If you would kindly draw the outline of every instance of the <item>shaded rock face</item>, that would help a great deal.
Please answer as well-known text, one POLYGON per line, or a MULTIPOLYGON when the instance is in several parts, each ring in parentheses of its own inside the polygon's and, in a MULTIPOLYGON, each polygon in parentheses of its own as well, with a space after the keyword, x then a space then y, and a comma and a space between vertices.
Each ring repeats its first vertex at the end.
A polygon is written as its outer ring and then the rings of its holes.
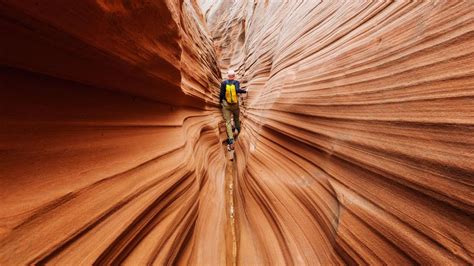
POLYGON ((235 69, 250 92, 244 100, 245 109, 242 135, 238 147, 239 178, 235 181, 239 236, 238 261, 243 264, 292 264, 380 263, 472 264, 474 247, 473 223, 474 133, 474 26, 472 18, 474 3, 470 1, 375 2, 349 1, 204 1, 200 3, 209 24, 223 73, 229 68, 235 69))
POLYGON ((219 138, 218 124, 222 119, 216 106, 219 77, 215 54, 196 3, 189 1, 99 1, 0 1, 0 25, 3 35, 1 47, 0 134, 0 265, 13 265, 40 262, 64 264, 81 264, 122 262, 138 264, 183 262, 197 264, 225 264, 224 177, 225 159, 219 138))
POLYGON ((219 265, 226 264, 290 264, 405 263, 470 264, 473 256, 474 99, 474 42, 473 3, 469 1, 404 2, 319 1, 213 1, 203 0, 129 1, 109 0, 59 1, 0 0, 0 27, 4 35, 0 47, 0 265, 35 263, 80 264, 102 263, 219 265), (221 143, 224 137, 221 114, 216 104, 221 72, 233 67, 250 93, 242 99, 243 131, 238 143, 234 179, 235 229, 228 222, 225 177, 229 169, 221 143), (229 249, 229 231, 236 232, 236 250, 229 249))

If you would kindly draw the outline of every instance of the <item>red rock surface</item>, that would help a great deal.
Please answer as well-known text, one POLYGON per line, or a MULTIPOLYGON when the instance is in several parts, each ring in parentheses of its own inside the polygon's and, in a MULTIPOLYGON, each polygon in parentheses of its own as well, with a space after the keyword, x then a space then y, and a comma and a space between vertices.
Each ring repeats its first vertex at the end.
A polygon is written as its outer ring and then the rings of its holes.
POLYGON ((363 264, 469 264, 473 262, 474 240, 473 206, 474 202, 474 2, 470 1, 292 1, 224 1, 201 1, 224 73, 229 67, 237 70, 249 91, 245 104, 245 119, 238 151, 239 177, 236 185, 239 238, 238 262, 244 265, 255 264, 324 264, 354 263, 363 264))
POLYGON ((0 145, 0 265, 46 262, 65 265, 110 262, 154 263, 159 264, 181 261, 197 264, 223 264, 225 260, 224 178, 225 156, 221 146, 218 124, 222 116, 216 107, 219 72, 210 39, 204 30, 199 8, 189 2, 170 1, 0 1, 0 25, 3 35, 1 47, 0 145))
POLYGON ((0 25, 3 35, 0 51, 0 265, 43 263, 68 265, 97 263, 222 265, 227 264, 303 265, 356 263, 383 264, 469 264, 473 262, 474 140, 474 4, 469 1, 368 2, 356 1, 219 1, 195 0, 137 1, 102 0, 64 1, 0 0, 0 25), (235 68, 249 93, 243 100, 243 131, 237 146, 236 164, 227 164, 221 142, 224 136, 220 111, 216 106, 220 71, 235 68), (235 205, 235 228, 227 215, 229 201, 235 205), (229 199, 226 186, 233 177, 233 199, 229 199), (231 246, 232 234, 236 239, 235 253, 231 246))

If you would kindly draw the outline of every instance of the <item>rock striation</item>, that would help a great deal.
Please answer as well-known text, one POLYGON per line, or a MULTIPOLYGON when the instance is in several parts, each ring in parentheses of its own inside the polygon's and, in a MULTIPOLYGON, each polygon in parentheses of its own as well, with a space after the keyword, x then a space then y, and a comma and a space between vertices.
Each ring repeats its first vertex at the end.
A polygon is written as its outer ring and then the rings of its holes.
POLYGON ((0 265, 47 263, 69 265, 100 263, 168 264, 181 262, 191 264, 224 264, 226 259, 225 241, 224 186, 225 155, 221 147, 219 125, 222 120, 217 105, 217 90, 219 75, 214 50, 198 6, 192 1, 30 1, 0 1, 0 26, 3 34, 0 57, 1 67, 0 80, 0 265))
POLYGON ((244 97, 245 115, 242 137, 237 149, 239 173, 236 183, 236 200, 239 236, 238 262, 243 265, 258 264, 278 265, 285 264, 301 265, 354 263, 359 264, 469 264, 473 262, 474 240, 474 163, 474 23, 473 19, 474 5, 473 1, 259 1, 204 1, 200 2, 212 35, 223 72, 230 68, 237 71, 249 91, 248 98, 244 97))
POLYGON ((465 265, 473 263, 474 241, 474 29, 474 3, 470 1, 343 1, 169 0, 158 1, 98 0, 66 1, 0 0, 0 27, 4 36, 0 49, 0 264, 139 264, 241 265, 416 264, 465 265), (237 161, 228 163, 221 141, 226 138, 217 99, 219 81, 229 68, 235 69, 248 93, 242 100, 243 130, 236 147, 237 161))

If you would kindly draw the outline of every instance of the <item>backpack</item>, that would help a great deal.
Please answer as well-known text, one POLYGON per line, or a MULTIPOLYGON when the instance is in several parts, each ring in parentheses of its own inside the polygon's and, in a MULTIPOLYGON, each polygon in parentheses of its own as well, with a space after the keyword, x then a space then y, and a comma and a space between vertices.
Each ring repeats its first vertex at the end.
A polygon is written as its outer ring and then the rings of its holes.
POLYGON ((225 83, 226 87, 225 96, 226 101, 229 103, 237 103, 238 101, 237 93, 235 83, 236 82, 227 80, 225 83))

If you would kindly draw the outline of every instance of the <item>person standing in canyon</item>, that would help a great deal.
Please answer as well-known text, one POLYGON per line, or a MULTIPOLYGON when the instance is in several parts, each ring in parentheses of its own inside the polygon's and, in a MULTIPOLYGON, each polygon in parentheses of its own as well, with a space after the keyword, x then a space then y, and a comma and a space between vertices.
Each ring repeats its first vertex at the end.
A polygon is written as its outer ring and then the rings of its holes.
POLYGON ((235 80, 235 72, 232 70, 228 70, 228 79, 224 80, 221 84, 220 89, 219 102, 221 103, 223 115, 226 123, 226 129, 228 138, 228 142, 230 149, 234 149, 234 143, 235 137, 239 134, 241 129, 240 124, 239 115, 240 111, 239 106, 239 102, 237 94, 242 93, 247 93, 247 91, 240 88, 240 82, 237 80, 235 80), (235 129, 238 131, 234 136, 234 131, 232 127, 232 117, 233 117, 235 129))

